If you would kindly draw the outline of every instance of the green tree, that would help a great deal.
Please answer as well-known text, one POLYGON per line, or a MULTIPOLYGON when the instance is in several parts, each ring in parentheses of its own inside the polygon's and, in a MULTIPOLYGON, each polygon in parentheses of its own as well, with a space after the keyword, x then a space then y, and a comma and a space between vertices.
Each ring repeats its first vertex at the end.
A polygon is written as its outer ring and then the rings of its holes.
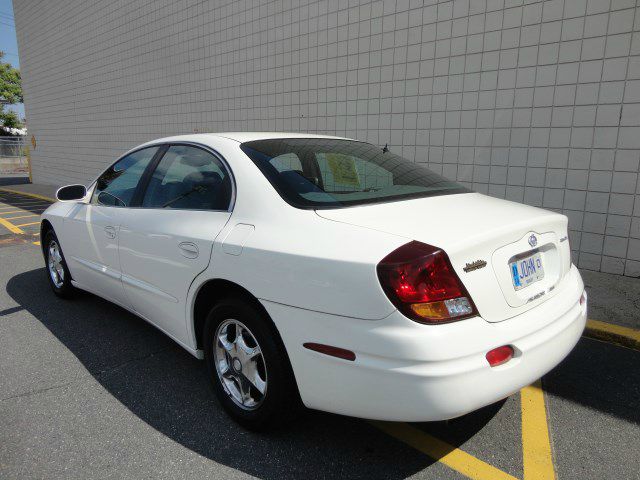
MULTIPOLYGON (((23 99, 21 76, 20 71, 8 63, 1 61, 4 57, 4 52, 0 51, 0 126, 7 128, 22 128, 23 124, 16 113, 12 111, 4 111, 4 105, 22 103, 23 99)), ((0 130, 0 135, 3 133, 0 130)))

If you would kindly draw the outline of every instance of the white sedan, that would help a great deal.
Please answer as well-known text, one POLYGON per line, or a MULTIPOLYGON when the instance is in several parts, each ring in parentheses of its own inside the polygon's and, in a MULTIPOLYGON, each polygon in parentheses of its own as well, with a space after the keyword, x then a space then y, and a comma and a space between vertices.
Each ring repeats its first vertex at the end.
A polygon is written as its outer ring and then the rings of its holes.
POLYGON ((44 212, 41 225, 42 245, 51 287, 62 298, 81 288, 122 306, 160 329, 193 355, 206 361, 216 394, 228 413, 247 428, 264 429, 286 421, 300 404, 315 409, 363 418, 404 421, 432 421, 457 417, 504 398, 547 373, 569 353, 579 339, 586 321, 586 297, 581 276, 571 262, 566 216, 475 193, 387 150, 367 143, 329 136, 275 133, 223 133, 180 136, 151 141, 127 152, 87 187, 72 184, 57 191, 58 201, 44 212))

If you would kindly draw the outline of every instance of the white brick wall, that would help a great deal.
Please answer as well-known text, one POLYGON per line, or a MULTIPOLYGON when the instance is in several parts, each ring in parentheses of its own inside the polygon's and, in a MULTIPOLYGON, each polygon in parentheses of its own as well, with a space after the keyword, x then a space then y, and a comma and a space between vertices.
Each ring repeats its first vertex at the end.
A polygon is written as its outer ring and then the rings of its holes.
POLYGON ((293 130, 337 134, 383 144, 481 192, 560 211, 569 216, 575 260, 581 267, 640 276, 640 185, 638 181, 640 137, 640 17, 635 0, 459 0, 435 2, 425 0, 298 2, 140 0, 135 2, 14 0, 29 129, 37 138, 33 169, 35 181, 58 184, 91 179, 125 149, 158 136, 197 131, 252 130, 293 130))

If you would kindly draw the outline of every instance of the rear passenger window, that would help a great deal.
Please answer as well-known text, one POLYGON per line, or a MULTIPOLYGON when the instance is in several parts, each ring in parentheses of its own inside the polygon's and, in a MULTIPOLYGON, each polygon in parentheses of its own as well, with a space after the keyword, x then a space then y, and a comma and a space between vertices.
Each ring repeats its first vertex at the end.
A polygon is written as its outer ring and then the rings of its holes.
POLYGON ((214 155, 200 148, 181 145, 174 145, 167 150, 153 174, 145 193, 142 204, 143 207, 152 208, 193 209, 206 210, 227 210, 230 204, 232 190, 230 177, 226 169, 214 155))
POLYGON ((123 207, 129 207, 137 186, 146 168, 158 150, 157 146, 139 150, 123 157, 113 165, 98 178, 92 198, 91 203, 108 206, 123 207))

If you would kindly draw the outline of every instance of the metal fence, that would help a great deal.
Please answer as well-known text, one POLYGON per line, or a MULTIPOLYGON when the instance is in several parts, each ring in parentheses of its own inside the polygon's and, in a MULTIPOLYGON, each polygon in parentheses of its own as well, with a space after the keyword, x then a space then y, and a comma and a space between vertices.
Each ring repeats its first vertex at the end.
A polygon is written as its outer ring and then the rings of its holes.
POLYGON ((25 136, 9 136, 7 137, 0 137, 0 174, 19 173, 28 173, 28 163, 29 149, 25 136))

